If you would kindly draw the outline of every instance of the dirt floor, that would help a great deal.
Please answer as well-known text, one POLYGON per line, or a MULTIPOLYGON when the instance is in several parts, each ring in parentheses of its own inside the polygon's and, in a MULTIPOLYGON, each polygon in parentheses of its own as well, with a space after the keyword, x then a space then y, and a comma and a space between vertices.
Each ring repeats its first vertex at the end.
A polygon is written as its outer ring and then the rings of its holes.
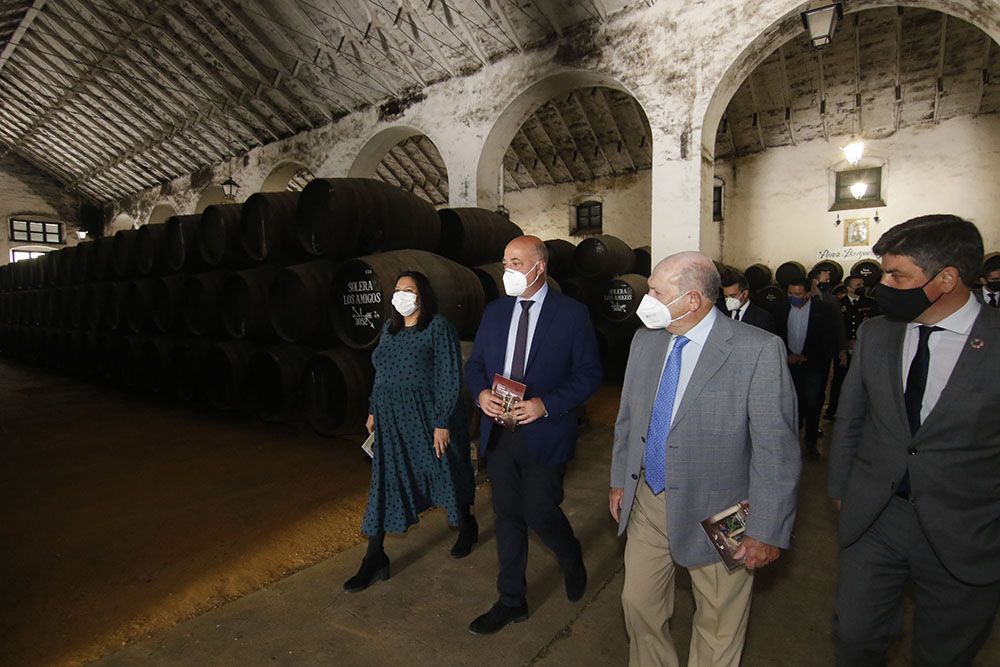
POLYGON ((75 665, 106 655, 130 641, 241 596, 357 543, 367 492, 369 465, 354 440, 327 440, 295 427, 265 424, 248 417, 206 411, 76 381, 0 361, 0 631, 0 665, 75 665))

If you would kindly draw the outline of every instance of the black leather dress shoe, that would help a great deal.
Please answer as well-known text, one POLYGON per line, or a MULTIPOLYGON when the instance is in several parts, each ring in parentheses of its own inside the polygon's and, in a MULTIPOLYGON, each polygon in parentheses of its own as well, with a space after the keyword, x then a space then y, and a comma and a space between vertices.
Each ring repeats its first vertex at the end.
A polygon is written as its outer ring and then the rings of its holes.
POLYGON ((565 575, 565 587, 567 598, 572 602, 577 602, 582 598, 586 589, 587 579, 587 572, 582 560, 578 564, 566 570, 565 575))
POLYGON ((458 559, 464 558, 470 554, 473 547, 478 542, 479 526, 474 516, 468 523, 460 527, 459 534, 456 542, 449 553, 453 558, 458 559))
POLYGON ((390 574, 390 562, 384 551, 370 558, 364 558, 360 568, 356 575, 343 584, 344 591, 353 593, 363 591, 376 581, 383 581, 389 578, 390 574))
POLYGON ((529 618, 528 609, 526 604, 516 607, 505 606, 499 601, 493 605, 489 611, 475 619, 469 626, 470 633, 480 635, 494 634, 510 623, 524 622, 529 618))

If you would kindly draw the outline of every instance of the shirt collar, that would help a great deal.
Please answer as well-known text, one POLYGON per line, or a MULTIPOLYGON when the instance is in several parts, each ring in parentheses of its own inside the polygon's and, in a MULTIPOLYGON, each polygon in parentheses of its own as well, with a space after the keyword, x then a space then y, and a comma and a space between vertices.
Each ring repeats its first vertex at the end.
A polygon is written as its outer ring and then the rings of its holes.
POLYGON ((983 285, 982 290, 983 296, 987 298, 992 294, 993 294, 986 285, 983 285))
MULTIPOLYGON (((957 311, 934 325, 948 331, 962 335, 967 336, 971 330, 980 312, 981 306, 970 292, 967 302, 957 311)), ((911 331, 922 324, 915 322, 911 322, 907 324, 907 331, 911 331)))
MULTIPOLYGON (((517 297, 517 303, 528 300, 539 306, 539 309, 535 309, 533 312, 537 313, 545 299, 549 289, 547 282, 543 282, 543 284, 539 291, 527 299, 522 297, 517 297)), ((545 275, 543 274, 540 279, 545 280, 545 275)))
POLYGON ((717 309, 713 307, 702 320, 683 335, 692 342, 696 343, 700 346, 704 346, 714 324, 717 313, 717 309))
POLYGON ((738 310, 739 315, 741 319, 746 312, 750 305, 750 303, 749 298, 738 310))

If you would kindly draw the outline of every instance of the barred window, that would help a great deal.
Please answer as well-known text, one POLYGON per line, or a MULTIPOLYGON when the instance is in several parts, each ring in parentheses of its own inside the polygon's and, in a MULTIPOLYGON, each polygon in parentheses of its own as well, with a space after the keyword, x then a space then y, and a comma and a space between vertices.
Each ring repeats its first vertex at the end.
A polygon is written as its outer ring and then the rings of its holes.
POLYGON ((598 234, 602 233, 602 204, 599 202, 590 201, 576 205, 576 226, 572 233, 577 234, 598 234))
POLYGON ((22 242, 58 245, 64 243, 63 224, 58 222, 34 221, 14 218, 10 218, 10 228, 11 240, 15 242, 22 242))

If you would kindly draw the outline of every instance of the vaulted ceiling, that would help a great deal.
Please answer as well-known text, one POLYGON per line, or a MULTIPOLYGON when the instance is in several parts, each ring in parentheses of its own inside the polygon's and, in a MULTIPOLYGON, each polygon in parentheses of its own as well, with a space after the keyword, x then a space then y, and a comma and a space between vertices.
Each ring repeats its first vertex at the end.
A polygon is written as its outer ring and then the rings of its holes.
POLYGON ((606 20, 608 15, 644 2, 635 0, 0 0, 0 142, 63 182, 99 200, 114 199, 213 164, 257 146, 322 125, 357 108, 406 95, 429 84, 476 69, 505 54, 549 39, 582 22, 606 20))
POLYGON ((925 9, 892 7, 849 14, 839 24, 831 44, 820 51, 811 46, 805 33, 773 52, 744 82, 727 107, 716 138, 716 158, 726 158, 812 140, 859 133, 870 140, 892 135, 901 128, 935 123, 957 116, 974 116, 1000 112, 1000 47, 981 30, 957 18, 925 9))

